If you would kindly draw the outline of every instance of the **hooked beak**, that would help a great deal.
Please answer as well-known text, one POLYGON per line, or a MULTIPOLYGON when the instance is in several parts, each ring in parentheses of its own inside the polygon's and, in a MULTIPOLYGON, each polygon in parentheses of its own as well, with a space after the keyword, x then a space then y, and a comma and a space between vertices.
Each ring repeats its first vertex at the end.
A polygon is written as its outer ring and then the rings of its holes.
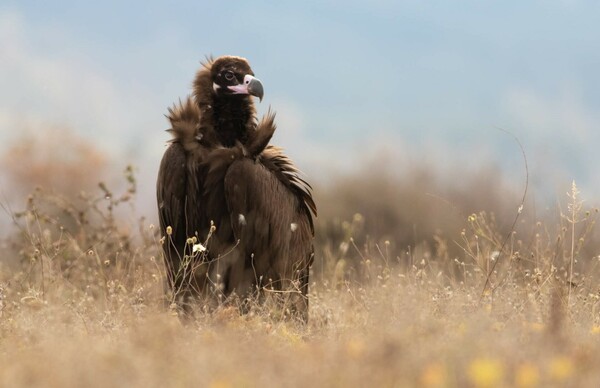
POLYGON ((252 95, 258 97, 261 102, 264 94, 263 86, 260 80, 250 75, 245 75, 244 79, 242 84, 232 86, 228 86, 228 89, 234 92, 234 94, 247 94, 252 95))

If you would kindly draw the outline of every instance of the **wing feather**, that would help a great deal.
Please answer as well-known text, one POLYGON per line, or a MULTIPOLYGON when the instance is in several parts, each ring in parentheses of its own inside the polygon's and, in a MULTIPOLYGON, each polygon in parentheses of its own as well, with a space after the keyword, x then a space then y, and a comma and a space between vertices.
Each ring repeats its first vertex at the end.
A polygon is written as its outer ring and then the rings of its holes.
POLYGON ((232 163, 225 177, 225 196, 229 210, 233 232, 245 259, 244 266, 240 265, 238 271, 232 274, 234 282, 239 279, 257 283, 256 274, 265 276, 263 284, 270 281, 278 288, 285 288, 290 281, 298 278, 297 272, 301 270, 307 272, 312 260, 312 218, 305 209, 302 198, 292 191, 268 168, 260 162, 245 157, 232 163))
POLYGON ((292 192, 300 199, 302 203, 309 221, 311 232, 314 236, 314 225, 313 216, 317 217, 317 208, 314 200, 312 196, 312 186, 301 177, 301 172, 283 152, 281 148, 273 146, 267 146, 260 156, 261 162, 292 192))

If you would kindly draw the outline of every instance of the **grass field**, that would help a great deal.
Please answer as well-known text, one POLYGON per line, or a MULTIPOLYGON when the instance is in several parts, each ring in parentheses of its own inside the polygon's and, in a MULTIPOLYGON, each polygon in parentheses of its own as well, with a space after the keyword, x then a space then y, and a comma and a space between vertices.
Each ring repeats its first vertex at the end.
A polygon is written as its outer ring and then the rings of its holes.
POLYGON ((473 213, 455 227, 456 239, 431 235, 430 243, 405 246, 395 241, 369 237, 366 216, 357 214, 347 221, 318 224, 328 232, 317 237, 319 254, 312 273, 309 324, 282 319, 269 305, 256 304, 243 316, 233 301, 208 312, 200 303, 193 319, 181 320, 176 311, 163 306, 164 271, 160 255, 160 234, 143 218, 129 224, 121 219, 135 190, 135 178, 128 176, 129 188, 117 196, 103 185, 99 196, 81 194, 76 201, 38 189, 29 197, 25 211, 11 213, 15 220, 14 234, 4 242, 0 284, 0 386, 104 387, 109 386, 138 387, 193 386, 221 387, 256 386, 291 387, 321 386, 520 387, 571 386, 596 387, 600 382, 600 289, 596 267, 600 257, 588 254, 597 211, 584 208, 575 185, 556 225, 537 222, 503 232, 490 213, 473 213))

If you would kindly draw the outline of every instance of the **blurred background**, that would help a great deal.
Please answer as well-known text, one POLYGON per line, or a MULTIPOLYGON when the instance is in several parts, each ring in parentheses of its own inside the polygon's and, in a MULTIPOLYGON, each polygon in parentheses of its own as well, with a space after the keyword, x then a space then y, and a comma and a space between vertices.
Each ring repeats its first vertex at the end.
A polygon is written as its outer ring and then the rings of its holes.
POLYGON ((97 190, 100 181, 119 186, 125 166, 132 165, 137 182, 136 213, 156 223, 154 180, 167 139, 166 107, 190 93, 192 78, 205 56, 231 54, 246 57, 265 86, 265 98, 259 106, 260 113, 271 106, 277 111, 278 130, 272 142, 285 148, 315 186, 323 232, 331 241, 341 229, 330 226, 348 219, 345 230, 363 222, 369 233, 413 245, 450 227, 459 231, 469 214, 484 210, 497 213, 499 222, 509 226, 518 209, 528 175, 529 189, 525 208, 532 219, 553 211, 575 179, 586 203, 594 205, 600 197, 600 181, 595 174, 600 136, 600 2, 563 0, 520 2, 329 1, 231 2, 203 1, 57 2, 4 0, 0 6, 0 200, 8 210, 1 215, 3 227, 10 222, 10 210, 23 208, 28 193, 38 186, 68 195, 97 190), (514 137, 520 140, 529 164, 526 171, 523 155, 514 137))

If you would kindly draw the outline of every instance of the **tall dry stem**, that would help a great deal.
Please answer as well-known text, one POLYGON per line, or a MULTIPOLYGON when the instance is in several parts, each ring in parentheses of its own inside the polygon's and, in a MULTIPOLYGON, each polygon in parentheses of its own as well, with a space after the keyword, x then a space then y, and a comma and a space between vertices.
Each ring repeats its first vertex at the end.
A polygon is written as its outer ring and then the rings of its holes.
POLYGON ((573 281, 573 269, 575 258, 575 232, 576 224, 581 221, 580 214, 583 202, 579 197, 580 192, 576 185, 575 181, 572 182, 571 191, 566 194, 570 199, 567 209, 568 209, 568 215, 564 216, 571 227, 571 246, 569 258, 569 270, 568 293, 568 306, 570 306, 571 298, 571 293, 573 281))

